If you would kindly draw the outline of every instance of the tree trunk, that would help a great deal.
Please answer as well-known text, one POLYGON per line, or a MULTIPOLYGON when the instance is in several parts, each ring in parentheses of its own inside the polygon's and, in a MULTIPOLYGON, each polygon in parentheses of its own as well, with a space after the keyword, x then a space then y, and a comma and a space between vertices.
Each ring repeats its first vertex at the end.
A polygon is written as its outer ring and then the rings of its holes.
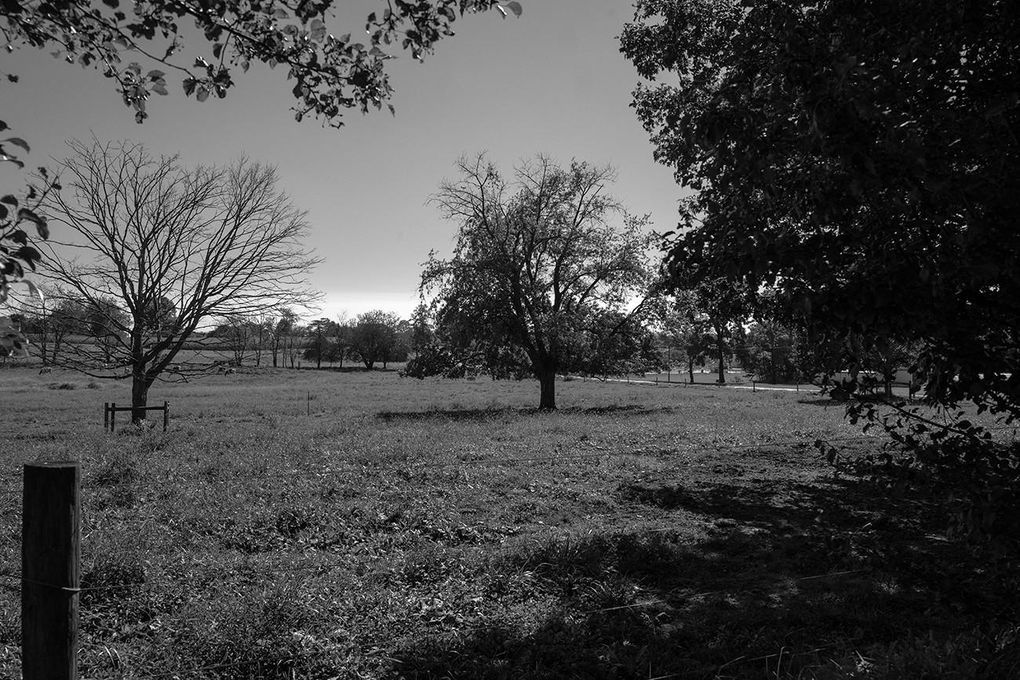
POLYGON ((718 377, 717 382, 720 384, 725 384, 726 380, 725 375, 725 342, 721 336, 717 336, 718 373, 718 377))
POLYGON ((542 368, 537 371, 538 377, 540 384, 540 410, 556 410, 555 397, 555 370, 550 368, 542 368))
POLYGON ((132 376, 132 423, 141 423, 145 421, 147 412, 145 408, 147 405, 147 396, 151 381, 147 379, 144 373, 135 372, 132 376))
POLYGON ((694 371, 693 373, 694 359, 689 359, 688 363, 689 383, 692 384, 694 383, 694 371))

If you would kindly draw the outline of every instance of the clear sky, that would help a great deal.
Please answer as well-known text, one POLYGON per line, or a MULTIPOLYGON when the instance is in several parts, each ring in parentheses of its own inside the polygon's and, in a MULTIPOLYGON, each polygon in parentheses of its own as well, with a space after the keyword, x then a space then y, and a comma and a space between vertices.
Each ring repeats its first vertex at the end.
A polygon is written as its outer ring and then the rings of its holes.
MULTIPOLYGON (((277 165, 284 190, 308 213, 312 230, 309 245, 325 261, 309 278, 326 295, 321 312, 332 317, 344 310, 353 314, 377 308, 407 316, 415 305, 420 267, 431 249, 448 254, 455 230, 427 201, 442 179, 452 177, 456 157, 485 150, 503 168, 540 152, 567 162, 571 157, 614 166, 620 176, 612 192, 634 214, 650 213, 657 232, 675 228, 678 190, 669 169, 654 162, 648 138, 628 104, 639 77, 618 50, 617 36, 632 13, 631 3, 620 0, 523 0, 524 16, 502 20, 497 11, 469 17, 457 23, 457 36, 441 41, 435 54, 420 64, 404 53, 389 63, 397 112, 350 113, 343 129, 324 128, 311 118, 298 125, 292 116, 290 88, 283 70, 253 69, 247 74, 235 74, 236 85, 225 99, 198 103, 183 96, 179 80, 168 74, 169 95, 149 101, 150 119, 138 126, 115 92, 114 83, 96 72, 58 61, 44 51, 25 48, 0 57, 0 71, 20 75, 20 83, 1 87, 0 117, 34 146, 27 163, 35 166, 63 153, 63 140, 70 138, 137 139, 155 153, 179 153, 187 164, 227 162, 242 154, 277 165)), ((362 18, 328 25, 333 33, 358 32, 366 14, 383 3, 360 0, 347 3, 342 13, 362 18)), ((24 184, 8 170, 0 170, 0 184, 7 192, 24 184)), ((200 55, 205 46, 192 42, 183 53, 190 59, 200 55)))

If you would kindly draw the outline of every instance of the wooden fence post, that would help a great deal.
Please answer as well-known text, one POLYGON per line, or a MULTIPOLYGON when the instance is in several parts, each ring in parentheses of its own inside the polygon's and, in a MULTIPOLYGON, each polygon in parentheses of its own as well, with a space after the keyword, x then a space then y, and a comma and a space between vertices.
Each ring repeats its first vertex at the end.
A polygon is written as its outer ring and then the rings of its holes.
POLYGON ((80 532, 80 466, 77 461, 24 465, 23 493, 22 570, 22 680, 76 680, 79 606, 80 532))
POLYGON ((163 431, 166 432, 168 428, 169 418, 169 402, 164 400, 163 415, 163 431))
POLYGON ((110 405, 110 432, 114 432, 115 428, 116 410, 116 403, 112 402, 110 405))
POLYGON ((109 410, 110 406, 108 401, 104 405, 104 432, 109 430, 109 417, 110 413, 109 410))

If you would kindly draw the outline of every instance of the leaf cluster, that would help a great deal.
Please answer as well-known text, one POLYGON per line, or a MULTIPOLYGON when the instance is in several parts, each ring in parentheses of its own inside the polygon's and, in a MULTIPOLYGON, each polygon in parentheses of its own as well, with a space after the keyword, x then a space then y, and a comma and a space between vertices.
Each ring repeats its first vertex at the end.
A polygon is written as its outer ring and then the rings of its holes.
POLYGON ((353 38, 351 33, 334 34, 328 27, 336 11, 331 0, 256 0, 248 3, 235 0, 151 0, 129 3, 118 0, 44 0, 26 3, 10 2, 0 5, 0 30, 10 51, 21 45, 50 50, 53 57, 87 68, 94 68, 115 82, 124 104, 133 109, 139 124, 148 117, 147 104, 153 94, 167 95, 167 69, 179 73, 185 94, 199 101, 227 96, 237 71, 246 72, 254 62, 286 69, 287 78, 293 80, 294 112, 298 120, 310 115, 339 128, 346 109, 382 109, 392 92, 385 66, 391 45, 398 45, 421 60, 443 36, 453 35, 452 25, 462 15, 498 7, 505 17, 507 8, 519 17, 522 8, 518 2, 506 3, 506 9, 495 0, 393 0, 384 11, 369 14, 364 28, 368 39, 353 38), (185 56, 187 25, 192 24, 205 41, 199 55, 185 56), (125 54, 140 55, 140 61, 126 61, 125 54))

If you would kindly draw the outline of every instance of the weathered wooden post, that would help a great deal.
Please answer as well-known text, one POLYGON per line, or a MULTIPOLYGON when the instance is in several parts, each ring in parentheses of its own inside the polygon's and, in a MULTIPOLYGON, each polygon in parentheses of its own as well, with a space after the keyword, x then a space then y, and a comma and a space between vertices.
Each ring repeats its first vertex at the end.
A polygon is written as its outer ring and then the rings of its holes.
POLYGON ((110 405, 110 432, 114 432, 115 428, 116 410, 116 403, 112 402, 110 405))
POLYGON ((165 400, 163 410, 163 432, 166 432, 168 430, 169 416, 169 402, 165 400))
POLYGON ((80 464, 76 461, 24 465, 23 493, 22 570, 22 680, 76 680, 79 606, 80 534, 80 464))
POLYGON ((109 410, 110 406, 109 401, 104 404, 104 432, 109 430, 109 420, 110 412, 109 410))

